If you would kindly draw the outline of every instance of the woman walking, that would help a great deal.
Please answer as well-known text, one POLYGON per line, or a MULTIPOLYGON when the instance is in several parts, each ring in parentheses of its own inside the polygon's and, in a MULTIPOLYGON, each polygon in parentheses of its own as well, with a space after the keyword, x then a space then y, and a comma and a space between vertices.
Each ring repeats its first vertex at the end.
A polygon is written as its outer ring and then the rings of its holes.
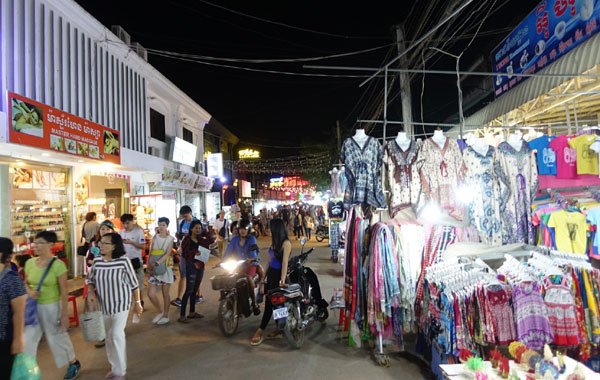
POLYGON ((165 217, 158 218, 158 233, 152 239, 150 246, 152 264, 149 260, 149 285, 148 296, 154 306, 159 312, 152 321, 155 324, 161 325, 169 323, 170 287, 174 280, 171 258, 173 253, 173 245, 174 239, 168 232, 169 219, 165 217), (153 271, 161 265, 166 265, 166 272, 158 274, 153 271), (163 301, 162 308, 158 298, 158 293, 162 293, 163 301))
POLYGON ((97 298, 101 306, 106 330, 106 350, 111 369, 106 378, 123 380, 127 370, 125 328, 133 295, 136 302, 135 313, 139 315, 143 312, 136 274, 130 261, 125 255, 125 250, 121 236, 117 233, 110 233, 103 236, 100 241, 101 257, 95 259, 92 267, 88 275, 88 283, 89 289, 87 302, 95 302, 97 298))
POLYGON ((194 295, 198 292, 204 273, 205 263, 194 258, 199 252, 199 246, 209 249, 214 240, 208 231, 202 229, 201 221, 195 220, 191 222, 189 233, 181 242, 182 260, 185 260, 186 270, 186 289, 181 303, 179 322, 184 323, 189 323, 189 319, 199 319, 205 316, 196 312, 195 309, 194 295), (190 309, 187 317, 185 316, 188 300, 190 304, 190 309))
MULTIPOLYGON (((270 258, 269 265, 267 272, 267 279, 264 293, 267 294, 270 290, 285 286, 288 262, 292 246, 290 242, 285 224, 282 219, 273 219, 270 224, 272 244, 269 250, 269 254, 270 258)), ((272 306, 270 298, 266 296, 265 303, 265 308, 260 326, 254 335, 251 340, 251 345, 255 346, 262 344, 264 337, 264 332, 272 316, 272 306)), ((276 331, 268 335, 272 338, 280 333, 276 331)))
POLYGON ((37 315, 38 323, 26 326, 25 331, 26 345, 24 351, 36 358, 38 345, 44 334, 57 368, 69 366, 63 379, 67 380, 74 379, 79 375, 80 363, 76 358, 73 346, 67 331, 69 324, 68 312, 67 269, 65 263, 53 256, 51 249, 57 241, 57 234, 52 231, 42 231, 37 234, 34 241, 34 249, 37 257, 29 260, 25 266, 25 280, 29 297, 37 299, 37 315))
POLYGON ((11 270, 11 259, 13 255, 13 242, 9 239, 0 237, 0 379, 9 379, 11 376, 12 368, 15 356, 24 351, 24 315, 27 291, 17 272, 11 270))

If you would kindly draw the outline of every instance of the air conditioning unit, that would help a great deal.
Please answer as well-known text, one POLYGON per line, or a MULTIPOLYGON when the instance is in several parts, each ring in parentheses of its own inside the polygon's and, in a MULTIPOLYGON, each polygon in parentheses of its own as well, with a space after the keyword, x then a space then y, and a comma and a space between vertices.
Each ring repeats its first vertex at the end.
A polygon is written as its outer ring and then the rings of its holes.
POLYGON ((128 46, 132 45, 131 44, 131 36, 119 25, 112 25, 111 27, 111 31, 121 40, 128 46))
POLYGON ((156 147, 148 147, 148 154, 157 157, 162 158, 161 149, 156 147))
POLYGON ((148 55, 147 51, 140 43, 136 42, 131 45, 132 50, 136 52, 140 57, 146 61, 148 61, 148 55))

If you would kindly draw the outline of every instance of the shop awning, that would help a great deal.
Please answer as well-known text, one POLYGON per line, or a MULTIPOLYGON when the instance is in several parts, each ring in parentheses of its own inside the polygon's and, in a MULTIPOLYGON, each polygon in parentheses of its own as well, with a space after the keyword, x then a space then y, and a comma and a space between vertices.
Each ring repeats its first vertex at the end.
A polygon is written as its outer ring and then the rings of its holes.
MULTIPOLYGON (((592 91, 600 91, 600 86, 596 87, 600 83, 598 79, 557 77, 544 76, 530 78, 511 90, 488 105, 465 119, 465 130, 485 125, 515 110, 529 102, 534 100, 562 86, 564 96, 570 96, 571 94, 584 96, 592 91), (574 85, 563 85, 570 81, 574 82, 574 85)), ((554 74, 577 73, 600 74, 596 67, 600 63, 600 35, 599 33, 561 59, 555 62, 539 72, 543 74, 554 74)), ((577 95, 569 99, 555 100, 556 105, 548 104, 538 110, 543 110, 549 106, 555 107, 576 99, 577 95)), ((451 131, 458 132, 458 126, 451 131)), ((529 104, 533 107, 540 104, 529 104)))

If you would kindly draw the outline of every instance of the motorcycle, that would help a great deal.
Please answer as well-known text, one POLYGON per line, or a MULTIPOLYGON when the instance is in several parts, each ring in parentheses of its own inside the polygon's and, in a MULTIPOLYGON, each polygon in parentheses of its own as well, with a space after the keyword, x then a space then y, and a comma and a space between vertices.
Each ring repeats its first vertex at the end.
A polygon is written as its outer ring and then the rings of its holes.
POLYGON ((283 332, 290 346, 297 349, 301 348, 305 339, 305 331, 314 321, 324 322, 328 319, 329 313, 327 308, 328 304, 323 300, 316 300, 313 295, 313 284, 318 286, 318 279, 312 270, 304 265, 309 255, 313 252, 314 247, 304 253, 304 246, 306 242, 306 237, 301 240, 302 247, 300 255, 290 258, 288 264, 287 275, 292 283, 286 287, 274 289, 268 293, 273 307, 273 317, 279 330, 283 332), (309 275, 317 282, 312 284, 309 275))
POLYGON ((315 237, 318 242, 321 242, 325 240, 325 239, 329 239, 329 230, 328 226, 324 224, 319 224, 321 225, 318 225, 315 233, 315 237))
MULTIPOLYGON (((246 273, 246 267, 257 260, 228 260, 217 265, 225 270, 227 273, 211 277, 211 282, 213 290, 220 291, 220 295, 218 311, 218 321, 219 327, 224 336, 229 337, 233 335, 237 332, 240 318, 249 317, 252 313, 250 290, 247 280, 246 273)), ((253 279, 255 286, 254 292, 258 293, 258 274, 253 279)))

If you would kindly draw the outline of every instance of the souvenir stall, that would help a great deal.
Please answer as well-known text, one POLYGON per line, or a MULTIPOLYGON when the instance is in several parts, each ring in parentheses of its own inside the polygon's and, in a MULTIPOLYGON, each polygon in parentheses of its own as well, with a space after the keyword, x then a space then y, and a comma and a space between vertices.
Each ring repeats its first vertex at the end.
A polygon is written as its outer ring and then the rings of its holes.
MULTIPOLYGON (((357 347, 374 347, 374 357, 379 364, 389 365, 387 353, 403 351, 412 353, 429 362, 439 379, 446 375, 441 366, 450 365, 473 358, 482 361, 495 357, 506 361, 502 374, 492 367, 482 370, 500 376, 513 372, 516 380, 526 371, 555 372, 561 376, 590 370, 576 360, 588 363, 599 341, 594 336, 595 327, 599 328, 600 274, 587 260, 599 253, 595 230, 600 212, 599 192, 593 187, 577 189, 538 189, 540 173, 547 173, 548 154, 534 142, 530 144, 518 133, 512 133, 495 147, 479 137, 461 141, 448 138, 441 130, 425 141, 413 141, 402 132, 382 146, 378 139, 368 136, 360 129, 343 143, 341 155, 347 180, 343 201, 346 212, 344 276, 344 309, 340 315, 340 324, 347 333, 349 345, 357 347), (527 353, 527 360, 510 354, 509 346, 527 353)), ((596 141, 596 135, 582 135, 585 144, 565 140, 583 168, 598 167, 598 156, 590 157, 589 149, 596 141)), ((473 369, 473 375, 487 364, 473 369)))

